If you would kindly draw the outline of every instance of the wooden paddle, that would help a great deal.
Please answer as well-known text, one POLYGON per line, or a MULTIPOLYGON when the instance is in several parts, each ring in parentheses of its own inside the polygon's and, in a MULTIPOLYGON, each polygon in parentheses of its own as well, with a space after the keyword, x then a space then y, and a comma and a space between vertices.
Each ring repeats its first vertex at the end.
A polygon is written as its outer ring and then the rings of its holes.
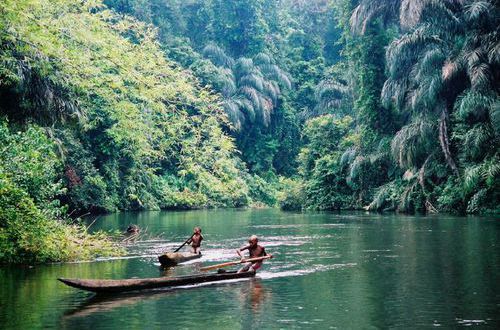
POLYGON ((174 253, 179 251, 184 245, 188 243, 188 241, 192 239, 192 237, 196 234, 194 233, 189 237, 191 238, 189 238, 179 247, 174 251, 174 253))
POLYGON ((267 256, 259 257, 247 259, 239 260, 241 261, 228 262, 214 265, 206 267, 200 268, 201 271, 205 271, 226 267, 248 262, 255 262, 271 258, 273 256, 269 255, 267 256))

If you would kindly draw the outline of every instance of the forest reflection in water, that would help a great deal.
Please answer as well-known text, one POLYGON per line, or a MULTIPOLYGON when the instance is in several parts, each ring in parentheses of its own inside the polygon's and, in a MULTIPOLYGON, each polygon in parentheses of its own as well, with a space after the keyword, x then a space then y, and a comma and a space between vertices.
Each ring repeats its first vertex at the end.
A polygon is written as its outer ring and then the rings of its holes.
POLYGON ((207 329, 316 327, 369 328, 486 325, 491 328, 500 325, 498 310, 500 302, 500 251, 499 247, 500 223, 494 218, 428 217, 350 213, 287 213, 274 210, 216 210, 210 211, 124 213, 100 219, 93 229, 121 229, 132 223, 148 228, 155 235, 164 234, 161 239, 141 240, 128 244, 128 256, 84 263, 60 264, 31 267, 0 267, 0 323, 4 329, 46 328, 87 329, 161 328, 167 325, 172 328, 197 328, 202 322, 207 329), (57 277, 114 279, 188 275, 199 273, 200 267, 235 259, 235 249, 245 243, 251 233, 258 235, 263 246, 276 257, 266 262, 255 278, 105 297, 101 297, 67 287, 56 281, 57 277), (166 270, 160 270, 157 256, 164 251, 172 251, 184 241, 195 225, 202 226, 205 237, 202 258, 166 270))

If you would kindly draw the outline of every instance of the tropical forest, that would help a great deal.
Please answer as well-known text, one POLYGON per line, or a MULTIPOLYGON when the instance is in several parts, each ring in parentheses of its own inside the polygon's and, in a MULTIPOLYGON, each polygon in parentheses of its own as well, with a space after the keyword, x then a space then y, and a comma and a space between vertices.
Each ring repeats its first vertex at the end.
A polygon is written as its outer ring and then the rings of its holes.
POLYGON ((418 329, 439 326, 452 329, 464 326, 500 327, 500 97, 500 0, 0 0, 0 329, 260 329, 418 329))
POLYGON ((499 5, 497 0, 391 0, 237 0, 2 0, 0 10, 0 261, 6 263, 78 260, 117 253, 110 237, 103 232, 89 234, 79 220, 84 215, 133 210, 183 210, 213 208, 280 208, 284 210, 357 210, 419 214, 498 214, 500 195, 500 119, 499 86, 500 76, 499 5))

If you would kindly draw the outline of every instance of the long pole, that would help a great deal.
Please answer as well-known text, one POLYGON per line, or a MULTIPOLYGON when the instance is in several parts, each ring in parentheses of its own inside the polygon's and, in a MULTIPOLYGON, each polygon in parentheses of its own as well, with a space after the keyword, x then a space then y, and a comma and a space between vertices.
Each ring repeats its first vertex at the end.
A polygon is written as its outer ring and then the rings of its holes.
POLYGON ((228 262, 214 265, 206 267, 200 268, 201 271, 206 271, 210 270, 215 269, 226 267, 236 265, 243 263, 250 262, 255 262, 260 261, 271 258, 271 256, 262 256, 264 257, 259 257, 247 259, 239 260, 241 261, 228 262))
POLYGON ((174 251, 174 253, 179 251, 184 245, 188 243, 188 241, 190 241, 195 234, 193 233, 194 234, 189 237, 191 238, 189 238, 179 247, 174 251))

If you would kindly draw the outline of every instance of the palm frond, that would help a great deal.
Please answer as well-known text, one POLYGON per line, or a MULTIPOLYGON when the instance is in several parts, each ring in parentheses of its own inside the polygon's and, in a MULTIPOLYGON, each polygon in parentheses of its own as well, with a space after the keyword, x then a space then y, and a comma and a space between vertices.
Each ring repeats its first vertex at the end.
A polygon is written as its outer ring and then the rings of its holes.
POLYGON ((467 130, 464 137, 463 142, 463 148, 464 152, 474 158, 479 156, 483 153, 484 145, 491 141, 493 137, 493 133, 488 125, 482 124, 477 124, 472 128, 467 130))
POLYGON ((234 71, 236 76, 239 77, 253 73, 255 71, 255 67, 252 59, 250 58, 241 57, 235 62, 234 67, 234 71))
POLYGON ((415 26, 416 24, 420 22, 421 14, 426 3, 425 1, 417 0, 418 1, 412 0, 402 0, 400 8, 399 17, 399 21, 402 26, 406 28, 410 28, 415 26))
POLYGON ((446 82, 450 81, 456 77, 463 69, 463 64, 461 60, 457 59, 453 61, 452 60, 448 60, 444 63, 441 71, 441 75, 444 82, 446 82))
MULTIPOLYGON (((389 65, 395 65, 401 60, 408 62, 418 57, 418 52, 423 49, 435 44, 440 44, 443 42, 435 32, 430 24, 420 24, 417 28, 395 40, 389 45, 386 54, 389 65)), ((394 72, 390 72, 392 76, 397 76, 394 72)))
POLYGON ((252 104, 254 108, 255 109, 260 111, 261 110, 263 106, 261 103, 261 99, 259 95, 259 92, 253 88, 248 86, 245 86, 240 88, 240 94, 248 99, 252 104))
POLYGON ((484 180, 488 186, 493 186, 495 181, 496 180, 497 180, 500 174, 500 160, 497 153, 496 155, 495 155, 495 156, 490 159, 483 162, 482 169, 482 176, 484 180))
POLYGON ((229 68, 233 66, 234 64, 234 60, 224 52, 224 50, 215 44, 211 43, 211 44, 206 45, 202 51, 204 56, 210 60, 217 66, 221 66, 229 68))
POLYGON ((436 135, 436 129, 435 124, 425 118, 420 118, 398 130, 391 143, 391 151, 394 158, 402 168, 418 168, 421 164, 423 156, 424 155, 429 153, 436 135))
POLYGON ((377 188, 374 195, 372 202, 366 207, 366 210, 371 210, 376 211, 382 210, 387 204, 389 202, 393 203, 394 198, 397 194, 398 187, 394 182, 390 182, 377 188))
POLYGON ((498 64, 496 65, 500 64, 500 38, 498 37, 498 33, 495 33, 496 35, 494 39, 496 39, 496 42, 492 42, 489 48, 488 53, 488 61, 491 63, 498 64))
POLYGON ((441 74, 443 65, 445 64, 446 56, 441 48, 436 47, 432 47, 423 54, 423 56, 418 63, 418 69, 414 78, 417 80, 423 80, 426 76, 431 75, 435 75, 436 73, 441 74))
POLYGON ((479 90, 487 88, 490 85, 492 78, 490 67, 487 63, 481 63, 471 67, 469 70, 469 75, 471 82, 473 88, 479 90))
POLYGON ((490 108, 490 112, 489 112, 491 123, 497 137, 500 135, 500 102, 499 98, 497 98, 490 108))
POLYGON ((262 92, 264 88, 265 81, 262 76, 256 73, 251 73, 244 76, 242 76, 239 80, 239 86, 249 86, 254 88, 260 92, 262 92))
POLYGON ((397 109, 402 109, 405 102, 407 98, 408 89, 410 84, 410 80, 408 75, 399 79, 395 79, 390 76, 385 82, 381 92, 381 98, 384 106, 388 107, 392 103, 396 104, 397 109))
POLYGON ((292 84, 290 76, 278 66, 274 64, 262 64, 264 65, 259 65, 260 72, 261 71, 264 75, 264 76, 281 84, 285 87, 289 89, 293 88, 292 87, 292 84))
POLYGON ((219 70, 219 74, 217 83, 221 91, 222 95, 226 98, 231 97, 236 91, 237 90, 236 83, 231 71, 226 69, 222 69, 224 70, 219 70))
POLYGON ((424 0, 425 3, 420 13, 419 18, 419 23, 429 23, 436 27, 441 31, 446 31, 450 34, 458 30, 461 22, 460 18, 456 14, 456 3, 462 0, 424 0))
POLYGON ((316 86, 315 91, 315 98, 321 111, 322 112, 326 112, 328 109, 340 107, 346 99, 349 99, 349 93, 350 89, 349 86, 341 81, 332 78, 323 80, 316 86))
POLYGON ((482 178, 482 172, 481 165, 475 165, 477 166, 472 166, 468 167, 464 170, 463 181, 463 186, 465 190, 466 194, 474 190, 479 184, 482 178))
POLYGON ((386 23, 397 16, 401 4, 400 1, 381 1, 361 0, 351 15, 350 22, 353 32, 363 34, 365 33, 368 26, 371 23, 376 19, 381 19, 382 23, 386 23))
POLYGON ((223 101, 223 106, 224 110, 228 117, 232 125, 234 130, 239 131, 241 128, 244 121, 244 118, 240 110, 239 103, 232 99, 227 99, 223 101))
POLYGON ((262 65, 267 65, 272 64, 272 60, 270 56, 267 54, 263 53, 259 53, 254 57, 254 61, 255 65, 259 66, 262 65))
POLYGON ((255 122, 256 116, 256 114, 253 103, 249 100, 245 98, 241 98, 237 101, 240 108, 240 111, 244 113, 246 118, 252 123, 255 122))
POLYGON ((365 163, 369 161, 368 159, 363 156, 359 155, 358 155, 351 164, 349 168, 349 174, 347 178, 347 182, 350 183, 354 180, 359 177, 362 168, 365 163))
POLYGON ((268 96, 272 100, 274 105, 276 103, 280 94, 280 90, 279 87, 276 82, 272 81, 264 81, 263 84, 263 90, 264 94, 268 96))
POLYGON ((352 147, 350 148, 349 148, 341 155, 340 162, 340 166, 342 167, 352 164, 357 155, 357 149, 352 147))
POLYGON ((273 105, 272 101, 268 98, 264 96, 261 96, 260 104, 262 105, 261 112, 260 114, 262 119, 263 124, 267 127, 269 125, 272 111, 273 109, 273 105))
POLYGON ((465 16, 468 22, 476 21, 486 16, 489 16, 489 13, 494 12, 495 8, 493 4, 489 1, 471 1, 471 2, 467 4, 464 6, 465 12, 465 16))
POLYGON ((454 114, 456 118, 462 121, 468 121, 472 119, 478 119, 485 116, 485 114, 494 112, 494 108, 497 98, 491 95, 486 95, 482 93, 472 90, 468 90, 460 95, 457 99, 454 105, 454 114))

